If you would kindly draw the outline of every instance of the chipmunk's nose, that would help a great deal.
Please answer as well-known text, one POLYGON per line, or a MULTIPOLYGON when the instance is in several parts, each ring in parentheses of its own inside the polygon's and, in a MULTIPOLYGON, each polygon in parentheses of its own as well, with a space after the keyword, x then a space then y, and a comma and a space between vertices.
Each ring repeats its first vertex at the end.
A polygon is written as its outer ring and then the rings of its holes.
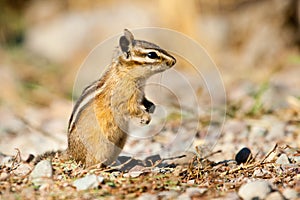
POLYGON ((170 59, 167 63, 167 65, 171 67, 171 66, 175 65, 176 61, 176 60, 173 56, 172 59, 170 59))

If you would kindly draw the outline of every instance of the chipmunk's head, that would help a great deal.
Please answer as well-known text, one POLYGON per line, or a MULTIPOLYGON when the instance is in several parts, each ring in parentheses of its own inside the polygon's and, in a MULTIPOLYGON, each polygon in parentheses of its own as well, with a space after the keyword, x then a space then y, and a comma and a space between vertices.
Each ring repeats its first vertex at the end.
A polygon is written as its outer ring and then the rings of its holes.
POLYGON ((146 41, 140 40, 135 40, 133 34, 129 30, 125 29, 124 31, 124 35, 120 37, 119 44, 120 49, 122 53, 118 60, 122 63, 125 64, 128 69, 134 71, 137 76, 142 76, 146 78, 152 75, 157 73, 162 72, 170 68, 176 63, 176 59, 165 50, 164 50, 155 44, 146 41))

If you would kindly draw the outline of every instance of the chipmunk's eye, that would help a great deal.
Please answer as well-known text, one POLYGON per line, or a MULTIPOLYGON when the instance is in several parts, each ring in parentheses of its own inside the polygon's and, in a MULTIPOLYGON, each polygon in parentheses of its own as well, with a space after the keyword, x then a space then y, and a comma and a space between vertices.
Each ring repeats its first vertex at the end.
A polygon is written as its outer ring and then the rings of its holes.
POLYGON ((156 52, 150 52, 147 54, 147 58, 148 57, 151 59, 155 59, 159 58, 159 57, 156 52))

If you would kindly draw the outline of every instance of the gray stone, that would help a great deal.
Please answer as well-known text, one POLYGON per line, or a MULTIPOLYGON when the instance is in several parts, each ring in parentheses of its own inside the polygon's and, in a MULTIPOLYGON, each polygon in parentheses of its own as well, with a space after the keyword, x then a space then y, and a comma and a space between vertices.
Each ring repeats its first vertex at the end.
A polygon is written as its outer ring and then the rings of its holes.
POLYGON ((53 174, 52 165, 50 161, 48 160, 42 160, 37 164, 33 170, 30 175, 31 178, 33 183, 38 186, 43 185, 41 184, 48 183, 52 178, 53 174))
POLYGON ((85 177, 78 179, 73 182, 73 186, 75 186, 77 190, 85 190, 94 188, 98 187, 98 185, 104 181, 104 178, 100 176, 97 176, 93 174, 91 175, 86 175, 85 177))
POLYGON ((298 194, 296 190, 289 188, 285 188, 287 189, 284 189, 282 193, 285 198, 290 200, 294 200, 300 198, 300 194, 299 193, 298 194))
POLYGON ((281 154, 278 158, 277 157, 276 164, 285 165, 286 164, 290 164, 290 162, 286 154, 281 154))
POLYGON ((271 193, 266 197, 266 199, 264 200, 284 200, 284 198, 280 192, 276 191, 271 193))
POLYGON ((266 181, 260 180, 256 180, 258 181, 253 181, 245 184, 241 186, 238 193, 241 198, 245 200, 250 200, 255 198, 264 199, 270 193, 272 189, 270 184, 266 181))

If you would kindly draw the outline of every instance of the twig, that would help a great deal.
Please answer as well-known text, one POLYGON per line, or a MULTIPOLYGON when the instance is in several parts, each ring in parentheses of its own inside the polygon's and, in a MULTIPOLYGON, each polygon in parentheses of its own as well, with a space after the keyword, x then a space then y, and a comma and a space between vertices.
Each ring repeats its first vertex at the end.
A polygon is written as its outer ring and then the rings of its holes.
POLYGON ((247 169, 255 167, 261 164, 262 163, 252 163, 254 164, 250 164, 245 166, 240 166, 236 168, 222 173, 221 175, 223 175, 230 174, 243 169, 247 169))
POLYGON ((260 162, 260 164, 264 163, 264 162, 270 155, 270 154, 276 150, 278 146, 277 142, 274 147, 273 147, 271 151, 269 151, 266 155, 260 162))
POLYGON ((180 156, 176 156, 167 158, 163 158, 162 161, 170 160, 182 158, 187 156, 185 155, 178 155, 180 156))
POLYGON ((212 152, 201 159, 207 159, 207 158, 212 156, 218 153, 221 153, 223 151, 221 150, 217 150, 219 151, 212 152))

